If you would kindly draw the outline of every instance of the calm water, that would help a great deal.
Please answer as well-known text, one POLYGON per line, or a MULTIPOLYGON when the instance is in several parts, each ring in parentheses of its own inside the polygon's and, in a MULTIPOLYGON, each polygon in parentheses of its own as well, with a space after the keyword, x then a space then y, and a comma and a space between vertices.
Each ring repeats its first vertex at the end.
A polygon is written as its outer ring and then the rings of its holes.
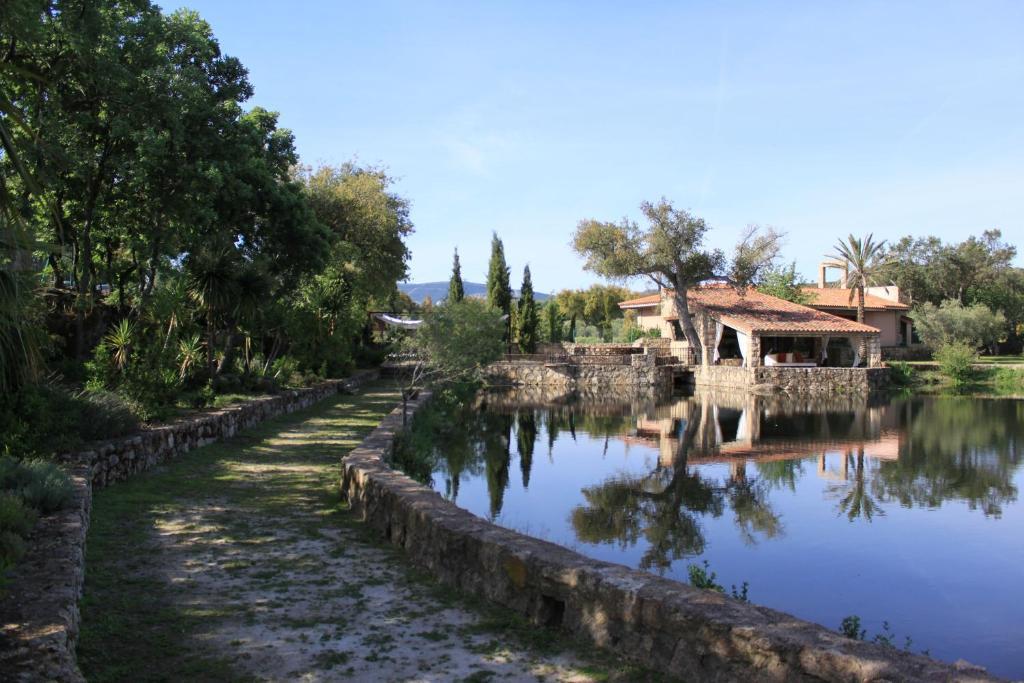
POLYGON ((750 583, 750 600, 836 628, 845 615, 859 615, 870 636, 888 622, 900 645, 911 636, 913 649, 947 660, 964 658, 1005 676, 1024 677, 1024 508, 1018 493, 1024 482, 1024 401, 968 398, 914 398, 875 405, 848 401, 801 403, 731 394, 671 398, 659 403, 623 403, 509 393, 481 395, 473 406, 438 403, 416 417, 411 444, 429 456, 431 486, 461 507, 504 526, 573 548, 581 553, 686 581, 688 565, 707 560, 723 585, 750 583))

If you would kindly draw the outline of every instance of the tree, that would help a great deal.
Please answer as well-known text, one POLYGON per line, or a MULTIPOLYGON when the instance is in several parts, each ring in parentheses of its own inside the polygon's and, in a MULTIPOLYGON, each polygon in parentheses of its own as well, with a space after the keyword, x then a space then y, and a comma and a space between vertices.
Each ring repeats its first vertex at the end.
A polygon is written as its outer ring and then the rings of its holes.
MULTIPOLYGON (((873 235, 869 233, 865 238, 859 239, 850 234, 845 241, 841 240, 834 246, 835 252, 829 257, 846 262, 847 278, 850 288, 850 303, 856 295, 857 303, 856 318, 858 323, 864 324, 865 289, 877 280, 884 268, 885 240, 877 244, 873 239, 873 235)), ((867 358, 867 339, 860 339, 860 358, 867 358)))
POLYGON ((454 252, 452 275, 450 279, 447 300, 448 303, 456 303, 462 301, 464 297, 464 287, 461 275, 461 267, 457 247, 454 252))
POLYGON ((405 351, 416 360, 403 394, 403 404, 411 392, 422 386, 438 386, 475 383, 483 380, 484 367, 500 357, 503 351, 503 334, 505 325, 500 312, 478 299, 467 298, 460 302, 436 307, 424 312, 422 324, 405 341, 405 351))
POLYGON ((495 232, 493 234, 487 281, 487 301, 489 305, 504 314, 509 314, 511 310, 512 295, 509 280, 510 272, 505 259, 503 244, 495 232))
POLYGON ((708 228, 704 220, 684 210, 675 209, 667 199, 663 198, 657 203, 644 202, 640 207, 649 225, 643 230, 634 222, 624 218, 619 224, 585 220, 578 224, 573 240, 574 249, 586 259, 586 269, 608 278, 623 279, 645 276, 663 289, 672 290, 678 316, 690 346, 701 356, 702 345, 690 315, 687 293, 689 289, 709 280, 724 281, 741 288, 757 280, 763 271, 774 262, 782 236, 771 228, 748 227, 729 262, 721 250, 703 248, 704 240, 708 228))
POLYGON ((813 297, 806 293, 801 287, 801 278, 797 275, 794 261, 789 266, 775 267, 766 271, 757 286, 757 291, 785 300, 804 305, 809 304, 813 297))
POLYGON ((1006 327, 1006 320, 1002 313, 994 312, 982 304, 963 306, 957 299, 948 299, 938 306, 928 303, 916 308, 913 313, 914 322, 919 336, 926 345, 933 349, 937 349, 945 345, 958 343, 967 345, 974 349, 981 346, 992 347, 998 342, 1006 327))
POLYGON ((205 250, 192 253, 185 261, 186 278, 189 296, 203 310, 206 322, 206 352, 207 368, 210 378, 215 374, 215 335, 218 316, 223 315, 234 302, 237 287, 236 272, 239 266, 239 261, 236 253, 231 247, 217 250, 205 250))
POLYGON ((539 319, 536 302, 534 296, 530 269, 528 265, 524 269, 523 279, 520 292, 517 321, 518 325, 518 338, 520 346, 525 353, 533 353, 536 349, 539 338, 539 319))
POLYGON ((544 305, 541 312, 541 325, 542 335, 545 341, 556 343, 562 341, 562 326, 563 320, 557 300, 553 296, 544 305))

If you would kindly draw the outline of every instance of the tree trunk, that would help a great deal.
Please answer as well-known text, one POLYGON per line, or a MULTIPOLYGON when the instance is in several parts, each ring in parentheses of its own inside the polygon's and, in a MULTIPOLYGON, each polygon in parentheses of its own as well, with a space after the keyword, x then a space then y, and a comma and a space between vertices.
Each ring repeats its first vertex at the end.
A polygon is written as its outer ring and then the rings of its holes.
POLYGON ((703 364, 703 350, 701 341, 693 322, 692 317, 688 309, 688 299, 686 287, 677 284, 674 291, 674 301, 677 315, 685 336, 689 344, 696 354, 698 364, 703 364))
POLYGON ((207 366, 209 378, 213 379, 215 372, 214 345, 214 316, 212 307, 208 307, 207 310, 206 340, 207 344, 207 366))
MULTIPOLYGON (((863 282, 857 286, 858 299, 857 306, 857 323, 864 324, 865 317, 865 297, 864 284, 863 282)), ((859 344, 859 355, 867 367, 869 363, 867 356, 868 350, 867 338, 862 335, 859 344)))

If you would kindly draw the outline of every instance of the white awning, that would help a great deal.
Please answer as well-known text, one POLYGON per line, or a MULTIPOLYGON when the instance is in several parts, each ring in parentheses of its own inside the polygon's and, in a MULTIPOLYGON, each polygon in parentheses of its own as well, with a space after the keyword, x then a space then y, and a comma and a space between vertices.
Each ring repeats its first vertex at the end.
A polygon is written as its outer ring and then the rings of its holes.
POLYGON ((404 329, 416 329, 422 324, 423 320, 416 320, 400 318, 386 314, 380 313, 375 313, 374 317, 388 325, 404 329))

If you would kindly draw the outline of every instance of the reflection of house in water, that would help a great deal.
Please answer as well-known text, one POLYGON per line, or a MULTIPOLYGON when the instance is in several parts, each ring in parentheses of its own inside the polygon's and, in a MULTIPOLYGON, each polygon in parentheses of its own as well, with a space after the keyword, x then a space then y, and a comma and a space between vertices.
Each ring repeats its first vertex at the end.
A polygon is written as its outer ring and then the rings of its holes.
POLYGON ((876 459, 895 460, 899 456, 900 433, 897 415, 881 406, 873 406, 863 401, 840 401, 831 406, 822 406, 821 402, 797 402, 746 394, 717 393, 712 395, 698 395, 650 410, 637 417, 635 430, 621 438, 628 443, 638 443, 659 448, 659 465, 670 468, 685 450, 687 465, 723 463, 733 464, 801 459, 818 456, 818 474, 825 478, 846 478, 848 466, 846 456, 839 458, 838 469, 830 468, 826 453, 859 453, 876 459), (831 412, 812 412, 830 408, 831 412))

